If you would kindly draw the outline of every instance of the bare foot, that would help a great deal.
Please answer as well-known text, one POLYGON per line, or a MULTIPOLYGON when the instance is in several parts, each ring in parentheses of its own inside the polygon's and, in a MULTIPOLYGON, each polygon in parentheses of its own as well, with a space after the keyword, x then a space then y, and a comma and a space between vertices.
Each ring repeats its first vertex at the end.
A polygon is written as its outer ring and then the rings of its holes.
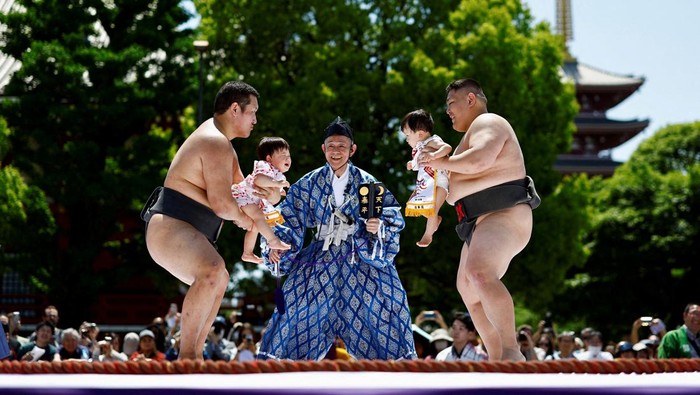
POLYGON ((501 360, 508 361, 514 361, 518 362, 522 361, 526 361, 525 357, 522 353, 519 348, 513 349, 508 349, 504 348, 502 353, 502 357, 501 360))
POLYGON ((264 262, 262 258, 257 256, 252 252, 244 252, 241 256, 241 260, 245 262, 253 263, 257 264, 261 264, 264 262))
POLYGON ((437 218, 433 221, 429 218, 426 226, 426 230, 424 234, 420 240, 416 243, 417 246, 422 247, 428 247, 432 241, 432 237, 434 233, 438 228, 442 220, 442 216, 437 216, 437 218), (431 227, 429 222, 433 222, 436 224, 431 227))
POLYGON ((273 239, 269 239, 267 242, 269 248, 279 250, 288 250, 292 247, 290 245, 283 242, 278 238, 276 237, 273 239))

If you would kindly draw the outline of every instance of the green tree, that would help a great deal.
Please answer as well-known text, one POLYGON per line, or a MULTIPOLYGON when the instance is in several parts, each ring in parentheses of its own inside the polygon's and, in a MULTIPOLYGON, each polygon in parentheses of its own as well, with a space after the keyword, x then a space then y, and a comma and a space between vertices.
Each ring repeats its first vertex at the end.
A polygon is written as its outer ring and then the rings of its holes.
POLYGON ((567 290, 562 297, 560 305, 562 315, 582 317, 587 323, 603 330, 615 340, 628 332, 633 321, 640 316, 651 315, 664 319, 671 328, 681 323, 681 312, 684 306, 697 298, 697 285, 700 281, 700 271, 697 266, 699 256, 697 246, 700 239, 700 122, 687 124, 671 125, 660 130, 640 145, 627 162, 618 168, 612 177, 601 182, 596 189, 593 206, 596 210, 593 230, 590 235, 591 255, 584 267, 572 273, 567 290))
MULTIPOLYGON (((291 142, 295 163, 287 178, 291 180, 324 163, 320 150, 322 130, 337 114, 348 120, 355 130, 359 149, 352 161, 382 179, 403 202, 408 198, 416 174, 404 170, 411 151, 398 134, 399 121, 406 112, 423 107, 434 115, 437 133, 455 146, 462 136, 452 131, 445 112, 445 86, 453 79, 471 76, 481 81, 489 98, 489 109, 508 118, 517 130, 530 173, 536 179, 545 203, 535 211, 535 232, 530 246, 513 264, 513 273, 506 276, 517 297, 542 311, 561 287, 566 269, 585 260, 582 238, 587 223, 586 182, 578 179, 561 183, 552 166, 557 154, 568 151, 574 131, 573 119, 577 111, 573 87, 562 83, 559 72, 562 61, 562 43, 544 23, 535 27, 529 11, 517 0, 372 1, 368 2, 304 0, 292 2, 250 2, 239 0, 194 0, 202 19, 200 33, 210 41, 209 66, 214 76, 210 91, 227 79, 245 79, 261 91, 261 108, 254 138, 236 143, 244 170, 250 170, 255 143, 264 135, 281 135, 291 142), (565 223, 566 232, 557 228, 565 223)), ((446 206, 442 214, 445 218, 433 244, 427 251, 414 246, 424 227, 424 219, 408 219, 397 262, 413 308, 464 308, 453 286, 459 254, 456 236, 451 233, 456 221, 446 206)))
POLYGON ((27 185, 18 170, 12 166, 5 166, 3 160, 10 149, 9 139, 11 132, 4 119, 0 117, 0 218, 4 219, 0 223, 0 276, 7 268, 12 268, 23 274, 31 273, 38 268, 45 257, 46 251, 36 247, 47 244, 55 231, 55 222, 50 212, 46 198, 42 191, 35 186, 27 185))
POLYGON ((12 11, 0 18, 6 28, 2 33, 0 49, 23 63, 3 93, 12 99, 4 101, 0 110, 12 128, 12 164, 27 177, 28 183, 41 189, 50 201, 59 230, 51 242, 38 247, 49 251, 31 275, 56 305, 66 306, 64 318, 67 323, 76 323, 89 316, 87 310, 97 290, 105 291, 134 272, 151 272, 155 277, 162 273, 155 265, 144 268, 140 263, 147 257, 142 240, 142 225, 137 218, 138 209, 155 185, 161 183, 176 144, 183 138, 178 116, 192 101, 196 80, 190 30, 178 28, 190 18, 178 0, 145 1, 57 0, 36 1, 17 0, 12 11), (103 266, 93 264, 101 253, 103 266))

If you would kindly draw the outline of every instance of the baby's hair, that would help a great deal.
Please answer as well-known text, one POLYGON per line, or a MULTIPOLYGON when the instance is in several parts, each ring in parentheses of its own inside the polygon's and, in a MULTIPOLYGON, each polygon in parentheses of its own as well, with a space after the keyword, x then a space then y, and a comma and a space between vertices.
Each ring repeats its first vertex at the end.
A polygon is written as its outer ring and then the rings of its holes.
POLYGON ((401 127, 402 131, 407 125, 409 129, 413 131, 423 130, 431 134, 433 133, 434 122, 431 115, 426 111, 422 109, 418 109, 409 113, 405 115, 401 122, 401 127))
POLYGON ((273 155, 276 151, 284 149, 290 150, 289 144, 281 137, 265 137, 261 139, 261 140, 257 148, 257 153, 258 159, 264 161, 268 155, 273 155))

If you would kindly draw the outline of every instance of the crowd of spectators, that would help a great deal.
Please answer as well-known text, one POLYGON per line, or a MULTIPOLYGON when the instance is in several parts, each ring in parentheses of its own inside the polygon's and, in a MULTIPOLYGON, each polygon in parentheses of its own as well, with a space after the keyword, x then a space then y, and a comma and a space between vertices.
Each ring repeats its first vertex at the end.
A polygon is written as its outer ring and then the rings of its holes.
MULTIPOLYGON (((652 359, 659 358, 700 358, 700 306, 692 303, 686 306, 683 312, 683 325, 676 329, 667 331, 665 324, 660 318, 648 317, 640 317, 633 322, 630 333, 617 341, 605 339, 603 333, 591 327, 582 328, 578 333, 568 328, 556 331, 550 319, 541 320, 535 329, 529 325, 520 325, 515 332, 521 350, 527 361, 541 361, 566 359, 589 360, 611 360, 621 358, 652 359), (640 339, 640 330, 643 326, 649 329, 645 333, 646 337, 640 339)), ((464 313, 456 313, 450 329, 439 311, 423 311, 417 315, 413 326, 417 352, 420 358, 442 360, 466 360, 479 361, 488 360, 488 351, 480 340, 470 316, 464 313)))
MULTIPOLYGON (((96 323, 84 322, 77 328, 58 328, 59 317, 57 307, 47 306, 43 318, 27 338, 20 336, 21 322, 14 313, 0 315, 0 322, 6 335, 10 353, 8 360, 31 361, 57 361, 68 360, 83 361, 174 360, 178 358, 181 314, 177 311, 177 305, 173 304, 165 316, 156 318, 137 333, 132 331, 123 335, 116 333, 102 333, 96 323)), ((658 358, 700 358, 700 305, 688 303, 683 312, 683 325, 668 332, 662 319, 642 316, 633 322, 630 333, 617 341, 606 339, 600 331, 589 327, 581 329, 578 333, 568 328, 556 329, 550 319, 541 320, 534 329, 529 325, 522 325, 515 329, 521 351, 528 361, 569 359, 588 360, 611 360, 619 358, 653 359, 658 358), (640 338, 641 328, 648 328, 643 332, 646 337, 640 338)), ((456 313, 452 318, 450 327, 439 311, 420 311, 412 325, 416 349, 419 358, 443 361, 463 360, 488 361, 488 351, 483 345, 468 313, 456 313)), ((251 361, 256 359, 262 333, 249 323, 239 321, 235 310, 227 317, 217 316, 211 328, 204 348, 204 358, 217 361, 251 361)), ((342 339, 337 338, 326 359, 352 359, 345 348, 342 339)))

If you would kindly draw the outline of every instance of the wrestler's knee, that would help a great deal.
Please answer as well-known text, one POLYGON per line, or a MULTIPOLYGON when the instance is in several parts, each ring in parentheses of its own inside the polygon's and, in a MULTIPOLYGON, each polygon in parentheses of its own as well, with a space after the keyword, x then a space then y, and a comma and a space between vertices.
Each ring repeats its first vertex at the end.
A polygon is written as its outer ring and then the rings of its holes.
POLYGON ((477 288, 482 287, 488 284, 494 280, 498 279, 492 272, 483 268, 472 268, 466 270, 466 276, 469 282, 472 286, 477 288))
POLYGON ((226 268, 223 258, 217 257, 208 264, 200 276, 208 285, 218 292, 227 287, 229 279, 229 273, 226 268))

